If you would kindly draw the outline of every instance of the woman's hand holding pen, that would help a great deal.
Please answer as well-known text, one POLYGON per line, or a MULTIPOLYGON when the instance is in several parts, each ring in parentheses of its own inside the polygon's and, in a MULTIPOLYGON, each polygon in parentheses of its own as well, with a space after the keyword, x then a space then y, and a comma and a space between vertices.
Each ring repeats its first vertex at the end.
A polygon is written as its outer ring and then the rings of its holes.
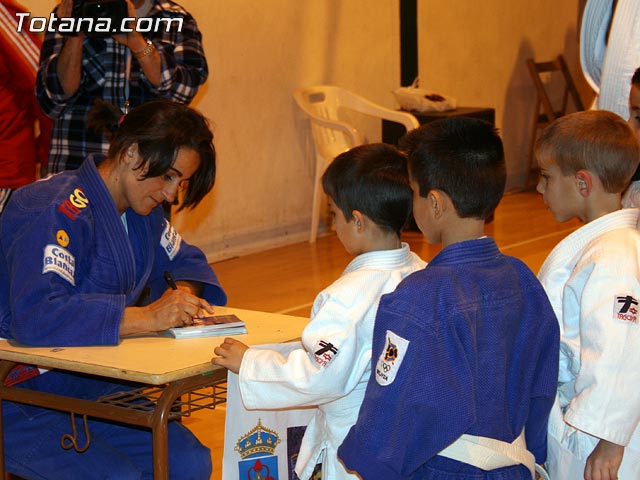
POLYGON ((144 307, 129 307, 125 309, 125 313, 121 324, 120 335, 124 336, 139 333, 161 331, 173 327, 189 325, 193 323, 193 319, 201 311, 213 314, 213 307, 205 300, 191 293, 179 285, 175 290, 169 289, 156 301, 144 307))
POLYGON ((194 295, 190 292, 179 287, 177 290, 168 290, 156 301, 145 307, 148 311, 149 315, 154 317, 163 324, 166 325, 165 328, 184 326, 193 324, 193 320, 199 313, 202 309, 208 313, 213 313, 213 307, 205 300, 194 295))

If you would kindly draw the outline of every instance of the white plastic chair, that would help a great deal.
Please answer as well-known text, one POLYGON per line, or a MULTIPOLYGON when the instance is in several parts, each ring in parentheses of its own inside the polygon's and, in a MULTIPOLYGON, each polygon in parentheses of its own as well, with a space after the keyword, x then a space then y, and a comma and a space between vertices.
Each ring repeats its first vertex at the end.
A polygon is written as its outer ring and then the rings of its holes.
POLYGON ((321 180, 322 175, 329 164, 337 155, 363 143, 360 133, 351 125, 341 120, 340 111, 346 109, 395 122, 401 123, 408 131, 419 127, 419 122, 412 114, 385 108, 347 90, 334 86, 313 86, 298 89, 294 93, 294 98, 299 107, 310 118, 315 147, 316 162, 311 221, 310 243, 316 242, 320 212, 321 199, 323 195, 321 180))

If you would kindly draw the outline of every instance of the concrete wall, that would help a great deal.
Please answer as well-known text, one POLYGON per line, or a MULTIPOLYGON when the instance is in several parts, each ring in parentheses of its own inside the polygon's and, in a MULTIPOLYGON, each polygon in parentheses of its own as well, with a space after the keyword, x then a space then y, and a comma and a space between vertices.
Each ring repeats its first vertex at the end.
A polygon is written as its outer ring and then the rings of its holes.
MULTIPOLYGON (((304 85, 329 84, 341 85, 385 106, 396 107, 391 91, 399 86, 400 77, 398 0, 235 0, 224 2, 201 0, 180 0, 181 4, 195 16, 203 33, 211 76, 192 104, 213 121, 219 170, 216 187, 196 210, 176 215, 174 222, 187 240, 203 248, 211 261, 307 239, 309 225, 314 159, 309 127, 292 99, 293 90, 304 85)), ((523 0, 484 0, 478 3, 465 0, 419 0, 419 60, 422 85, 456 97, 460 106, 493 106, 505 140, 509 169, 509 185, 516 188, 522 181, 535 93, 523 65, 526 57, 549 58, 563 52, 578 78, 576 26, 579 0, 540 0, 536 3, 523 0)), ((37 15, 47 15, 55 3, 50 0, 23 1, 37 15)), ((369 141, 380 140, 377 124, 365 126, 369 141)))

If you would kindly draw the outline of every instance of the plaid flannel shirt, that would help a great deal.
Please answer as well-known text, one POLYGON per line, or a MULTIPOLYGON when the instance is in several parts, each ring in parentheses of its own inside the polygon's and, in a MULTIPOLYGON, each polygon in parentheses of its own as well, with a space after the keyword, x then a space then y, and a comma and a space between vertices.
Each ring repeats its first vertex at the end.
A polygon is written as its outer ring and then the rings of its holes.
POLYGON ((157 31, 144 32, 145 38, 153 42, 162 59, 161 74, 161 86, 155 87, 147 80, 137 60, 127 47, 118 43, 112 37, 94 38, 85 37, 83 45, 82 76, 80 87, 71 95, 66 95, 57 76, 58 60, 66 38, 54 32, 47 32, 43 43, 36 85, 36 93, 40 106, 47 115, 55 120, 51 141, 48 168, 49 173, 78 168, 86 156, 91 153, 107 153, 108 143, 101 134, 89 131, 85 128, 86 116, 97 97, 124 109, 126 98, 126 70, 127 54, 131 57, 128 100, 131 108, 153 99, 164 98, 185 104, 191 101, 208 76, 208 68, 202 45, 202 36, 193 17, 180 6, 170 0, 156 0, 147 18, 183 18, 181 32, 174 26, 168 33, 163 23, 157 31))

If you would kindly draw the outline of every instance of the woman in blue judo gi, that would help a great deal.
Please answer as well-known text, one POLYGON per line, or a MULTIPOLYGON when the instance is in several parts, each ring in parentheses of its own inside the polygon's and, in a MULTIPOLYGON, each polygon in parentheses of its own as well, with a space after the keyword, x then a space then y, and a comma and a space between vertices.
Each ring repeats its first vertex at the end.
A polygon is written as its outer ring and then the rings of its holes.
MULTIPOLYGON (((66 171, 16 191, 0 219, 0 336, 33 346, 115 345, 126 335, 162 330, 190 323, 200 308, 212 312, 212 305, 225 305, 226 296, 202 251, 184 241, 163 215, 162 203, 181 199, 180 209, 195 207, 214 185, 216 168, 213 136, 204 117, 188 107, 166 101, 154 101, 139 106, 124 117, 104 105, 95 107, 90 123, 111 130, 111 144, 107 155, 90 155, 78 170, 66 171), (170 271, 178 288, 168 288, 163 272, 170 271)), ((152 477, 151 431, 98 420, 90 420, 91 445, 84 453, 62 450, 59 437, 70 430, 68 413, 4 402, 3 417, 5 436, 5 460, 7 470, 28 479, 61 478, 139 479, 152 477)), ((91 399, 130 387, 81 374, 52 371, 39 374, 36 368, 25 368, 9 376, 17 386, 91 399)), ((209 479, 211 471, 210 453, 190 431, 177 422, 169 422, 169 470, 171 478, 209 479)))

